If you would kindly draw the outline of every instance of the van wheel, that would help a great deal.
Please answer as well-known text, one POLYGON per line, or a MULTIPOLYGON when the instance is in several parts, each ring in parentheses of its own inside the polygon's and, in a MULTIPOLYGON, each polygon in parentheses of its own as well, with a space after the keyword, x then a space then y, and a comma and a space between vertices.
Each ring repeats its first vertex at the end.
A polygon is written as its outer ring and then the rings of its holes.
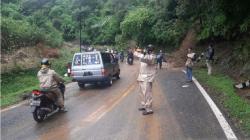
POLYGON ((120 79, 120 74, 118 73, 115 75, 116 79, 120 79))
POLYGON ((84 88, 85 87, 85 83, 78 82, 78 86, 81 88, 84 88))
POLYGON ((113 82, 111 77, 110 77, 107 82, 108 87, 109 86, 112 86, 113 82))

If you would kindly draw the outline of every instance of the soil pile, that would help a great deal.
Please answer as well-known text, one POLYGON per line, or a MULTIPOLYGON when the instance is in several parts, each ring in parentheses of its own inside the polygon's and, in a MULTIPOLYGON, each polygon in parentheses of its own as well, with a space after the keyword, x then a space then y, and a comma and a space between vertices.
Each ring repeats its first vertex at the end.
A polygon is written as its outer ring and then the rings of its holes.
POLYGON ((171 54, 170 55, 168 61, 173 67, 183 67, 185 63, 186 59, 187 51, 187 49, 191 47, 192 48, 194 48, 197 42, 196 39, 196 33, 194 29, 190 29, 186 35, 184 39, 181 44, 179 49, 171 54))
MULTIPOLYGON (((40 43, 33 47, 24 47, 20 49, 14 51, 10 53, 7 53, 1 52, 1 74, 4 73, 9 72, 14 70, 18 70, 22 69, 22 70, 39 67, 41 59, 45 57, 46 58, 58 58, 60 57, 60 53, 59 48, 49 48, 44 46, 44 45, 40 43)), ((64 43, 62 47, 72 47, 72 44, 68 43, 64 43)))

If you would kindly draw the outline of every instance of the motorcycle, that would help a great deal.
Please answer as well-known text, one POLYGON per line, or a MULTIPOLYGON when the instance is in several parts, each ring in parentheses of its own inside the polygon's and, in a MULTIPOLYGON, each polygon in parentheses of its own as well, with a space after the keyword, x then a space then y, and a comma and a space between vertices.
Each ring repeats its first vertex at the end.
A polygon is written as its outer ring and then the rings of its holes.
MULTIPOLYGON (((32 93, 32 97, 30 101, 30 105, 32 108, 33 117, 36 122, 41 122, 47 118, 48 117, 57 112, 58 112, 59 108, 60 107, 56 105, 55 102, 47 97, 48 91, 38 90, 33 90, 32 93)), ((60 89, 63 96, 63 101, 64 99, 65 85, 62 83, 59 84, 59 89, 60 89)))
POLYGON ((134 56, 132 52, 128 52, 127 62, 129 65, 133 65, 133 61, 134 57, 133 59, 134 56))
POLYGON ((127 63, 130 65, 133 65, 133 58, 132 57, 128 57, 127 63))

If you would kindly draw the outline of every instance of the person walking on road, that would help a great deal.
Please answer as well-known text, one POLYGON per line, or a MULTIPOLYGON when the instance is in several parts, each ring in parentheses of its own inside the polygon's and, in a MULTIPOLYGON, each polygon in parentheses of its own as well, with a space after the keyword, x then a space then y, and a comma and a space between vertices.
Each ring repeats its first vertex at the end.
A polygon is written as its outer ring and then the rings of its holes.
POLYGON ((213 58, 214 54, 214 50, 212 44, 210 44, 207 49, 206 52, 206 63, 208 70, 208 75, 211 75, 212 73, 212 63, 214 59, 213 58))
POLYGON ((156 57, 153 53, 153 47, 154 46, 150 45, 147 47, 147 51, 145 55, 143 54, 141 54, 140 59, 141 63, 139 75, 137 79, 138 83, 139 83, 140 93, 140 101, 141 105, 138 109, 140 110, 138 111, 143 111, 143 115, 153 114, 152 105, 153 98, 152 97, 152 89, 153 83, 156 73, 157 66, 156 65, 156 57))
POLYGON ((157 53, 157 64, 161 70, 162 66, 163 56, 162 50, 161 49, 158 55, 157 53))
POLYGON ((187 82, 192 82, 192 68, 194 64, 193 65, 193 60, 195 56, 195 53, 193 53, 191 48, 188 48, 188 50, 187 59, 185 64, 186 68, 187 82))

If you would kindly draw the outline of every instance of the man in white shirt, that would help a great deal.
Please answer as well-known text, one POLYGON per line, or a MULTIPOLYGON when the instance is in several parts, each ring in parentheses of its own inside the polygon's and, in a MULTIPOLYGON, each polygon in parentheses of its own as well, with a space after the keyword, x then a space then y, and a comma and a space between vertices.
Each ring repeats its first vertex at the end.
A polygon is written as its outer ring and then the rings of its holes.
POLYGON ((140 93, 141 107, 139 107, 139 110, 144 112, 142 114, 144 115, 153 114, 152 105, 152 87, 153 83, 156 73, 157 66, 156 65, 156 57, 153 53, 153 46, 151 45, 149 45, 147 49, 147 51, 145 55, 141 54, 141 55, 137 57, 140 57, 141 63, 140 72, 138 77, 137 80, 139 84, 140 89, 140 93))

